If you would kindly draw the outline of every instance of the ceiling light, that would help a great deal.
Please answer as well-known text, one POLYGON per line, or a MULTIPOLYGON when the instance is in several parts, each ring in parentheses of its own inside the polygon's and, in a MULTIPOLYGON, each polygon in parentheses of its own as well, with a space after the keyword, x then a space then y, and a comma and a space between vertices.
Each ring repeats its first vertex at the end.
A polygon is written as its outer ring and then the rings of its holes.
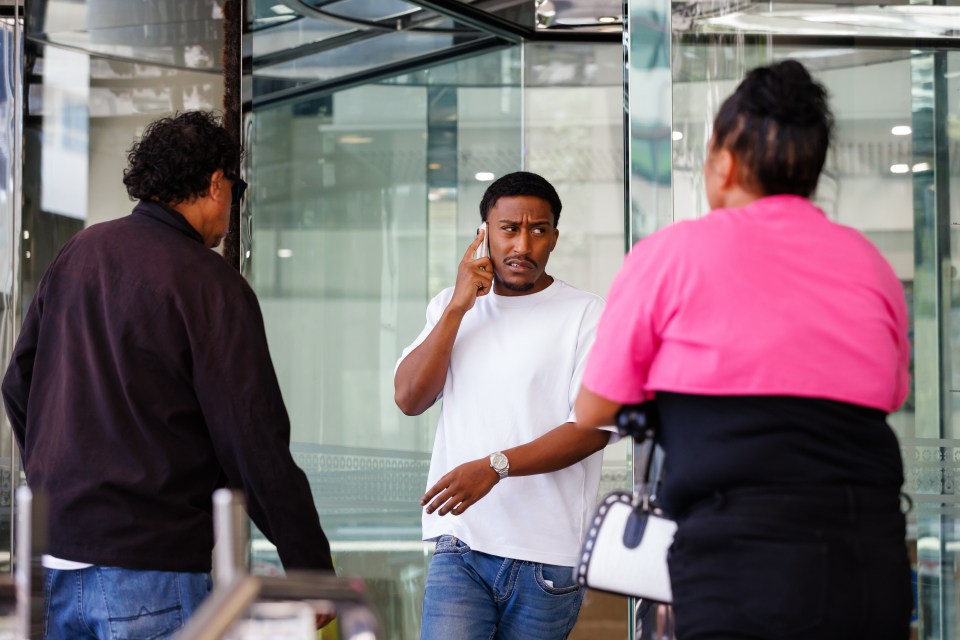
POLYGON ((931 165, 927 162, 915 163, 912 168, 912 172, 923 172, 931 170, 931 165))
POLYGON ((912 135, 912 128, 907 125, 900 125, 894 126, 891 130, 891 134, 899 136, 912 135))
POLYGON ((428 169, 433 170, 438 170, 442 168, 442 164, 435 162, 433 162, 428 164, 428 169))
POLYGON ((536 20, 538 28, 545 28, 549 27, 556 17, 556 8, 552 0, 540 0, 536 6, 536 20))
POLYGON ((289 249, 282 248, 277 250, 277 256, 280 258, 290 258, 293 254, 293 250, 289 249))
POLYGON ((612 16, 602 16, 597 18, 597 22, 602 23, 614 23, 619 21, 619 18, 612 16))
POLYGON ((910 172, 910 166, 906 164, 895 164, 890 167, 890 172, 896 174, 904 174, 910 172))
POLYGON ((671 136, 673 141, 677 141, 682 140, 684 136, 682 132, 680 131, 673 131, 671 136))
POLYGON ((271 7, 271 11, 276 14, 281 15, 288 15, 296 13, 294 10, 282 4, 276 4, 271 7))
POLYGON ((339 142, 342 144, 363 144, 372 142, 372 138, 363 136, 351 135, 344 135, 339 138, 339 142))
POLYGON ((475 178, 477 181, 484 182, 492 181, 495 177, 493 173, 489 172, 478 172, 475 174, 475 178))

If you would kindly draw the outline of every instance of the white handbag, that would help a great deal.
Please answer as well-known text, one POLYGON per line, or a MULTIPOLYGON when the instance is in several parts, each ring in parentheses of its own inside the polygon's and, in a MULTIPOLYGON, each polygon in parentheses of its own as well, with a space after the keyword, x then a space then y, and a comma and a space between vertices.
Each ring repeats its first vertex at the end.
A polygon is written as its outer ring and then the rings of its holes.
POLYGON ((636 505, 633 494, 621 491, 608 494, 598 508, 585 541, 578 569, 578 582, 591 588, 666 603, 672 603, 672 594, 667 562, 667 552, 672 542, 677 527, 675 522, 654 511, 646 511, 636 505))
POLYGON ((653 411, 649 406, 629 407, 618 416, 618 428, 622 435, 634 437, 635 459, 645 461, 645 469, 636 471, 638 480, 633 494, 620 490, 607 495, 597 508, 581 552, 580 561, 576 569, 576 578, 580 584, 591 588, 663 603, 672 603, 672 593, 667 562, 667 553, 672 543, 677 526, 656 506, 655 493, 662 477, 662 464, 656 484, 651 486, 649 479, 655 451, 655 422, 652 418, 653 411))

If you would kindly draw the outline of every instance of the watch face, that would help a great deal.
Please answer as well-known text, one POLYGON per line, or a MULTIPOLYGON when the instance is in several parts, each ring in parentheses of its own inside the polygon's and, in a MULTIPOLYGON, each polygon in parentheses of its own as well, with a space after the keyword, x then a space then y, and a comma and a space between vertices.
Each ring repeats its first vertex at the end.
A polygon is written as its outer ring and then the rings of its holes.
POLYGON ((506 469, 508 466, 508 461, 506 456, 502 453, 498 452, 491 456, 491 464, 495 469, 500 470, 506 469))

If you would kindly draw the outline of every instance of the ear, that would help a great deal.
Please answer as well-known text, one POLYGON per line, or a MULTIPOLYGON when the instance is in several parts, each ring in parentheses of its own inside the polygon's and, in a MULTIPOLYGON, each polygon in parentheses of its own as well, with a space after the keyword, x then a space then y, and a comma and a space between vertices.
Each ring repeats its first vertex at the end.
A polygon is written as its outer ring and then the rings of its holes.
POLYGON ((728 149, 724 148, 717 151, 714 160, 715 163, 714 168, 720 180, 722 187, 726 190, 731 188, 739 184, 739 168, 736 156, 728 149))
POLYGON ((223 199, 230 191, 226 182, 225 175, 222 169, 217 169, 211 176, 211 180, 208 192, 208 196, 218 201, 223 199))
POLYGON ((549 247, 549 251, 551 252, 555 249, 559 236, 559 230, 554 228, 551 241, 549 247))

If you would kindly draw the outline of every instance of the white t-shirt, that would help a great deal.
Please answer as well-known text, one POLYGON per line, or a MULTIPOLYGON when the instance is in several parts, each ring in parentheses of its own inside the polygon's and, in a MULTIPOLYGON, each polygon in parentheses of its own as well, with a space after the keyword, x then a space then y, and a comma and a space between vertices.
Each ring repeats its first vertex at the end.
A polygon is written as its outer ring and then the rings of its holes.
MULTIPOLYGON (((603 307, 603 299, 557 280, 539 293, 512 297, 490 294, 478 298, 474 307, 464 316, 455 342, 443 391, 441 412, 429 472, 428 489, 457 465, 529 442, 575 418, 573 408, 583 371, 603 307)), ((460 516, 423 513, 423 540, 433 540, 444 534, 456 536, 477 551, 508 558, 573 567, 578 559, 581 542, 594 509, 600 479, 602 450, 567 468, 547 474, 506 478, 460 516)), ((447 288, 428 304, 425 329, 400 357, 401 361, 430 334, 453 295, 453 288, 447 288)))

